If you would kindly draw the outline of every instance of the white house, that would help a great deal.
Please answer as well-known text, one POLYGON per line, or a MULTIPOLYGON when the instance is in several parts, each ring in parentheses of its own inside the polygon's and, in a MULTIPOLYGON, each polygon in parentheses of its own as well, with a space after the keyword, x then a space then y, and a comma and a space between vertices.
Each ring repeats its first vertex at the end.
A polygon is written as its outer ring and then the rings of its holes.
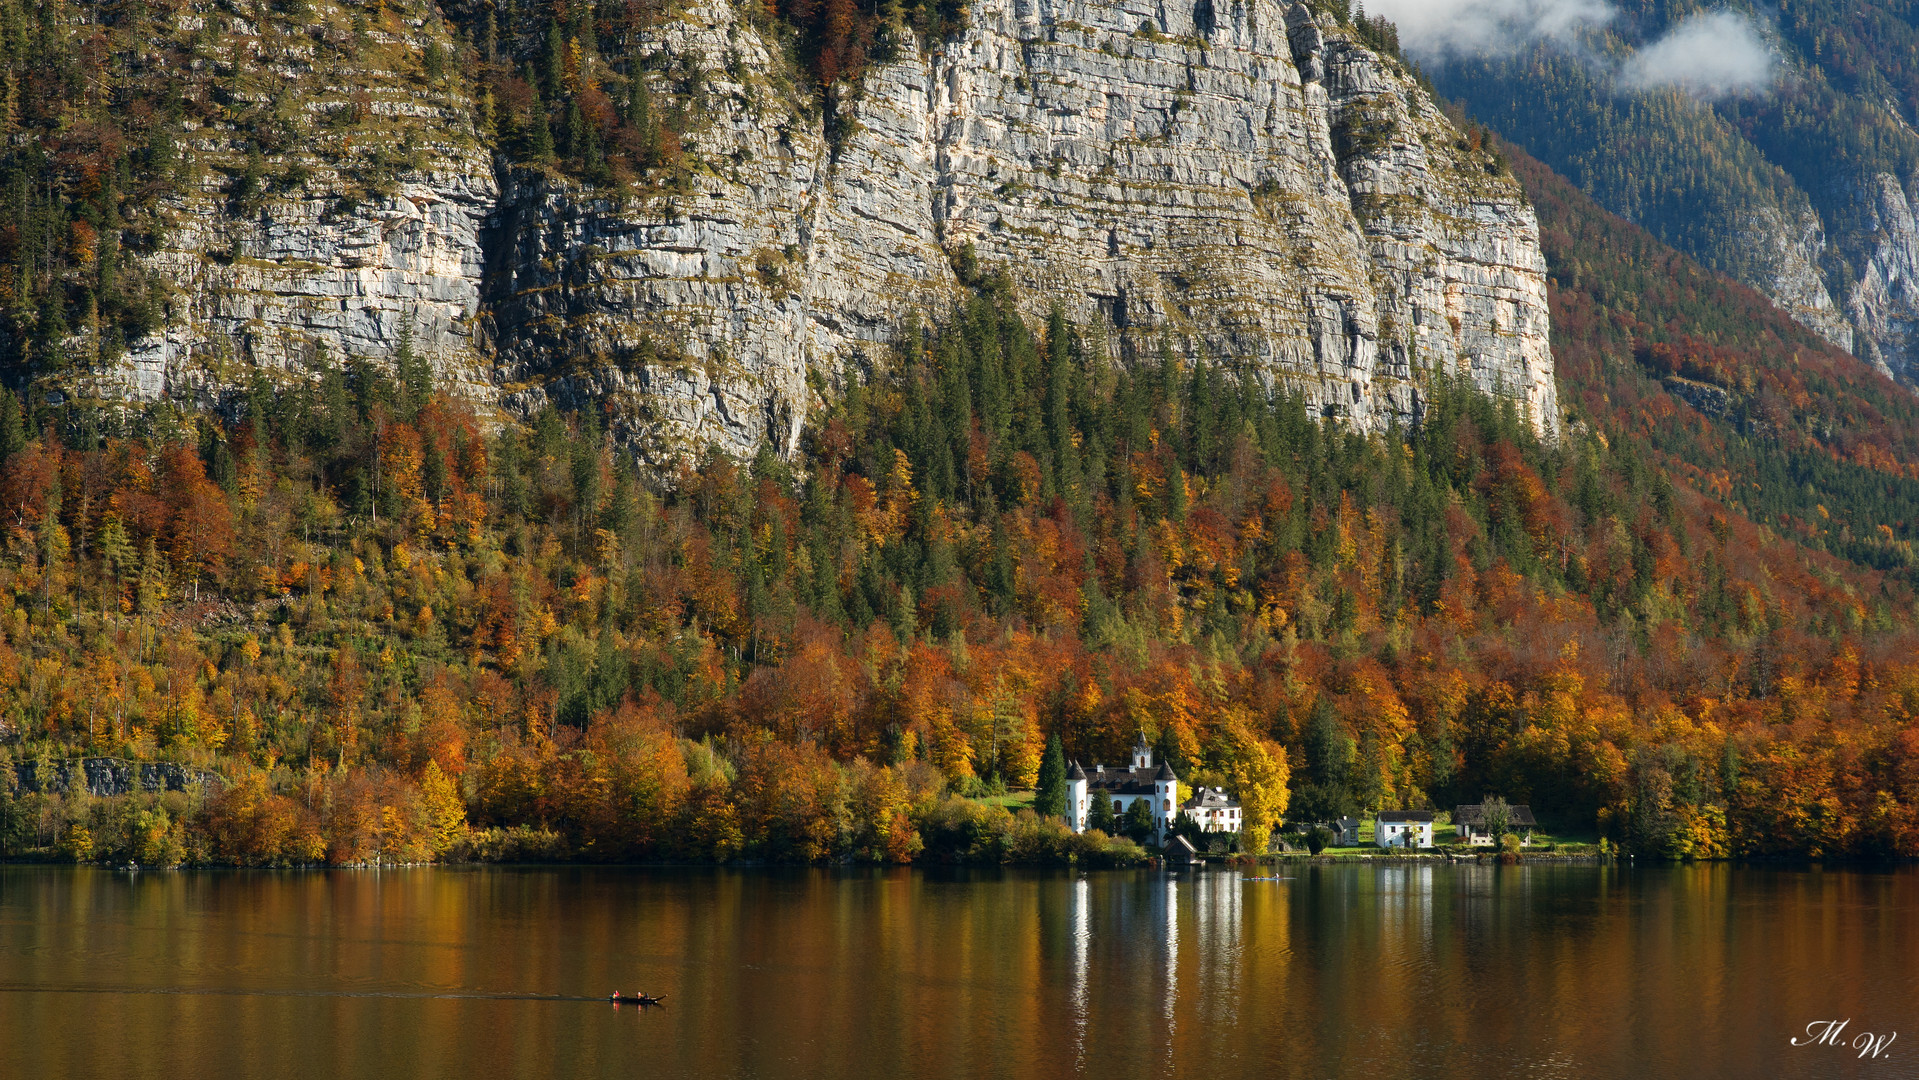
MULTIPOLYGON (((1494 842, 1493 830, 1486 817, 1484 804, 1463 804, 1456 807, 1453 819, 1460 842, 1473 846, 1491 846, 1494 842)), ((1508 804, 1507 809, 1506 831, 1518 835, 1523 846, 1531 843, 1533 830, 1538 824, 1528 804, 1508 804)))
POLYGON ((1174 814, 1178 799, 1178 779, 1165 762, 1154 768, 1153 753, 1142 733, 1133 750, 1131 767, 1127 769, 1108 768, 1098 764, 1089 772, 1074 761, 1067 773, 1068 820, 1074 832, 1083 832, 1088 827, 1094 798, 1108 800, 1116 816, 1123 816, 1135 802, 1147 801, 1151 807, 1156 839, 1163 839, 1174 814))
POLYGON ((1383 811, 1378 814, 1375 826, 1375 842, 1379 848, 1432 848, 1434 843, 1434 813, 1430 811, 1383 811))
POLYGON ((1201 787, 1179 807, 1181 812, 1197 823, 1203 832, 1240 832, 1242 827, 1242 808, 1237 799, 1227 794, 1222 787, 1201 787))
POLYGON ((1343 816, 1333 823, 1335 838, 1333 842, 1335 846, 1352 847, 1360 846, 1359 831, 1362 823, 1359 818, 1351 816, 1343 816))

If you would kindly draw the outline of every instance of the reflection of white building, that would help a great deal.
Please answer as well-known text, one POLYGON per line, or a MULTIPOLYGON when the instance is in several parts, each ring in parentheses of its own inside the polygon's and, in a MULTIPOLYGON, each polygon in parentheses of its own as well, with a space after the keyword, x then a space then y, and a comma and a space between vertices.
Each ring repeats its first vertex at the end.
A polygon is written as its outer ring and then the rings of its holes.
POLYGON ((1067 775, 1068 821, 1075 832, 1083 832, 1088 827, 1095 798, 1109 801, 1116 816, 1121 817, 1136 803, 1146 801, 1150 805, 1156 838, 1163 838, 1178 801, 1178 779, 1166 763, 1153 766, 1153 753, 1142 732, 1133 750, 1131 767, 1124 770, 1107 768, 1097 763, 1090 773, 1074 761, 1067 775))
POLYGON ((1383 811, 1378 814, 1375 829, 1376 846, 1383 848, 1432 848, 1434 839, 1434 813, 1430 811, 1383 811))
POLYGON ((1089 1016, 1090 958, 1090 882, 1082 876, 1072 884, 1070 907, 1073 967, 1072 999, 1075 1025, 1076 1068, 1080 1071, 1084 1070, 1089 1016))
POLYGON ((1194 821, 1203 832, 1240 832, 1242 824, 1242 809, 1238 800, 1227 794, 1222 787, 1201 787, 1180 807, 1181 813, 1194 821))

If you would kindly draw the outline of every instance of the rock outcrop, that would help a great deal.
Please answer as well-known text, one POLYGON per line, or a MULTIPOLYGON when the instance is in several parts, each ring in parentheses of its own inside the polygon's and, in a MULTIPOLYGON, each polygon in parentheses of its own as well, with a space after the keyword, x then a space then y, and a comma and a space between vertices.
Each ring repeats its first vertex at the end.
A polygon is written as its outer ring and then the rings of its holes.
MULTIPOLYGON (((1852 351, 1855 346, 1855 330, 1848 312, 1835 303, 1819 268, 1828 250, 1824 227, 1819 218, 1806 209, 1795 215, 1770 206, 1752 210, 1743 242, 1751 253, 1751 283, 1793 319, 1841 349, 1852 351)), ((1859 339, 1870 349, 1872 332, 1866 329, 1859 339)))
MULTIPOLYGON (((683 187, 617 197, 488 157, 466 99, 408 75, 373 80, 376 113, 407 125, 408 169, 358 201, 341 197, 353 171, 316 161, 302 186, 239 208, 231 183, 204 182, 177 205, 182 224, 151 262, 177 281, 179 300, 163 333, 136 344, 95 393, 213 401, 257 374, 296 376, 317 354, 384 356, 407 325, 442 377, 515 413, 549 402, 600 408, 617 436, 656 462, 709 442, 743 454, 768 438, 785 451, 844 370, 883 363, 891 333, 910 310, 936 317, 966 293, 957 265, 1006 272, 1035 319, 1055 303, 1100 338, 1116 363, 1172 352, 1303 392, 1318 410, 1370 429, 1419 414, 1425 381, 1445 372, 1516 400, 1544 432, 1557 426, 1544 270, 1533 213, 1495 159, 1465 142, 1405 69, 1307 13, 1263 0, 1202 0, 1190 6, 1123 0, 979 0, 961 32, 944 42, 900 42, 824 122, 775 44, 725 0, 699 0, 641 36, 649 69, 696 87, 683 140, 691 167, 683 187)), ((202 152, 236 170, 236 144, 210 132, 202 152)), ((445 32, 426 17, 411 25, 420 36, 445 32)), ((332 116, 318 89, 304 107, 332 116)))
POLYGON ((1545 430, 1557 423, 1547 306, 1536 222, 1513 182, 1465 144, 1405 71, 1342 36, 1326 36, 1303 9, 1256 3, 1178 10, 1160 4, 985 0, 965 33, 926 52, 911 42, 865 78, 837 145, 727 71, 764 64, 767 50, 724 4, 697 7, 652 45, 675 56, 733 57, 707 71, 698 153, 724 163, 682 200, 629 207, 574 197, 539 179, 506 185, 502 227, 512 282, 492 302, 505 379, 520 395, 628 401, 619 414, 657 442, 690 436, 742 451, 766 435, 789 447, 810 405, 807 372, 831 379, 850 356, 873 358, 909 308, 938 311, 961 295, 956 258, 1007 271, 1037 318, 1056 302, 1081 324, 1104 328, 1121 362, 1164 349, 1303 390, 1317 408, 1370 427, 1418 413, 1420 379, 1442 371, 1516 398, 1545 430))
POLYGON ((208 791, 217 791, 225 786, 226 780, 217 773, 166 762, 134 762, 112 758, 87 758, 41 762, 27 760, 14 763, 12 780, 23 791, 66 795, 82 785, 88 794, 99 797, 170 791, 186 791, 195 787, 208 791))
POLYGON ((1855 191, 1860 253, 1863 258, 1845 309, 1859 332, 1857 354, 1891 377, 1919 386, 1919 221, 1903 187, 1893 175, 1881 173, 1866 179, 1855 191))
POLYGON ((106 399, 215 405, 259 375, 271 381, 305 377, 318 363, 389 359, 407 335, 441 380, 482 399, 494 395, 491 360, 475 337, 484 264, 480 230, 499 200, 492 156, 477 127, 475 102, 456 76, 422 70, 428 47, 450 52, 450 30, 427 5, 405 0, 377 25, 356 9, 316 1, 295 14, 256 10, 251 20, 211 3, 178 4, 169 24, 178 52, 216 56, 191 64, 204 80, 188 83, 188 94, 225 101, 231 122, 191 128, 180 144, 171 190, 159 208, 164 244, 145 259, 146 269, 169 283, 165 328, 139 341, 76 389, 106 399))

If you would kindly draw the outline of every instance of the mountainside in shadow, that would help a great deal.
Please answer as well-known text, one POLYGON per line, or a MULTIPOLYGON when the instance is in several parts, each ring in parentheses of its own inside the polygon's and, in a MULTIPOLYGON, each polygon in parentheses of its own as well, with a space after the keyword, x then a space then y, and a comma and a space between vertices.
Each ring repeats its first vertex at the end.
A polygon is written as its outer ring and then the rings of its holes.
POLYGON ((1919 224, 1912 207, 1919 175, 1919 61, 1914 61, 1918 14, 1906 0, 1804 0, 1787 5, 1714 5, 1628 0, 1581 9, 1595 16, 1578 34, 1525 38, 1517 29, 1471 48, 1408 40, 1442 91, 1608 207, 1700 261, 1761 291, 1805 326, 1909 385, 1919 385, 1919 297, 1911 281, 1919 260, 1919 224), (1755 70, 1731 81, 1742 47, 1755 70))
POLYGON ((1591 198, 1516 147, 1503 147, 1540 215, 1552 286, 1554 348, 1570 420, 1616 438, 1635 439, 1655 451, 1662 466, 1735 512, 1853 562, 1909 576, 1914 571, 1913 541, 1919 538, 1919 400, 1864 361, 1854 358, 1798 323, 1757 292, 1703 268, 1639 228, 1599 207, 1591 198))

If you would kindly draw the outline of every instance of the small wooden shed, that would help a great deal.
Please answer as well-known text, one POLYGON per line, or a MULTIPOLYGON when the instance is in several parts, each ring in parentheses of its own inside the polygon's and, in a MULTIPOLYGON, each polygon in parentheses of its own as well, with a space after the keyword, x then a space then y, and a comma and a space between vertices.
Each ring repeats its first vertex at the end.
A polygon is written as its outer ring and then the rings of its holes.
POLYGON ((1203 861, 1196 849, 1186 837, 1176 835, 1166 846, 1165 855, 1167 865, 1174 868, 1200 866, 1203 861))

